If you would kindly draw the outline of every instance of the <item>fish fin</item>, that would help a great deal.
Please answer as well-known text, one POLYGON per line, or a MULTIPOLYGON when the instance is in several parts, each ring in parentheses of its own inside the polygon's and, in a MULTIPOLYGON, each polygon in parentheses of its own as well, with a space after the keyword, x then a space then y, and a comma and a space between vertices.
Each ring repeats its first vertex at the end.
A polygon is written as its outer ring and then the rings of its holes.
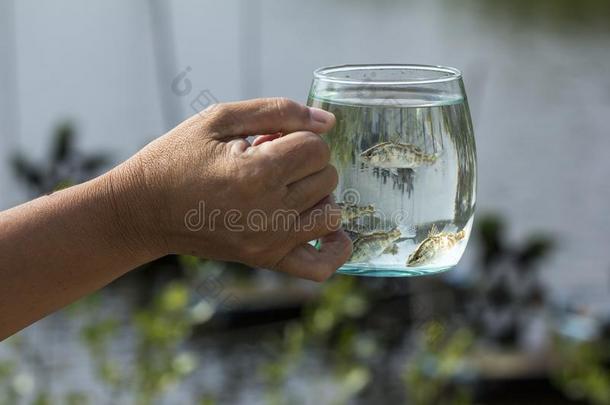
POLYGON ((416 264, 415 256, 415 252, 413 253, 412 253, 408 256, 406 264, 407 267, 414 267, 416 264))
POLYGON ((368 148, 360 153, 360 156, 363 157, 367 157, 369 153, 384 146, 388 144, 390 144, 390 142, 381 142, 383 143, 379 143, 373 146, 368 148))
POLYGON ((390 254, 394 255, 398 253, 398 246, 394 243, 386 248, 383 252, 385 254, 390 254))
POLYGON ((438 228, 437 228, 436 224, 433 224, 428 233, 428 237, 431 237, 436 235, 439 234, 438 228))
POLYGON ((369 154, 372 150, 372 148, 368 148, 360 153, 360 157, 363 158, 367 159, 369 154))

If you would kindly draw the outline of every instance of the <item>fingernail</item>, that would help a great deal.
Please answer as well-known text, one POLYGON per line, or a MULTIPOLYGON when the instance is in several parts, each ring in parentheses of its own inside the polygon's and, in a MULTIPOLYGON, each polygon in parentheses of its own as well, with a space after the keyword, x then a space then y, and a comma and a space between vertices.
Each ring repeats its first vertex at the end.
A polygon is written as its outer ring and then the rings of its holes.
POLYGON ((321 109, 313 107, 309 107, 310 111, 311 117, 314 121, 326 124, 329 123, 333 122, 335 116, 331 113, 321 109))

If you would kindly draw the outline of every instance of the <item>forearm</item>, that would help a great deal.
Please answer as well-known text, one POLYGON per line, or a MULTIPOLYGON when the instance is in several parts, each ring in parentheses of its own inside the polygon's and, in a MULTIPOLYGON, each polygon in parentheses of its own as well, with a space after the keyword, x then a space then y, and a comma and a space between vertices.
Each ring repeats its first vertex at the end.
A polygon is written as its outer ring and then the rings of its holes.
POLYGON ((46 315, 107 284, 132 269, 161 255, 161 251, 150 246, 144 238, 143 231, 133 224, 130 217, 145 208, 127 204, 121 195, 128 192, 125 182, 117 181, 117 172, 111 172, 89 182, 63 190, 0 213, 0 340, 46 315))

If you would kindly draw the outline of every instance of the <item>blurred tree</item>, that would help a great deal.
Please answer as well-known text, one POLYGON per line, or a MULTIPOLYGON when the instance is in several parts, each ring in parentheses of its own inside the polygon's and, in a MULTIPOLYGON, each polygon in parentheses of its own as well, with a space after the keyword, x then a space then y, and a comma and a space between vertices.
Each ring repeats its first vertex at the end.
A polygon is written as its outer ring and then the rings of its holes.
POLYGON ((11 161, 12 168, 18 178, 24 182, 34 197, 76 184, 90 179, 111 163, 106 154, 97 153, 87 154, 81 153, 75 146, 75 133, 72 125, 66 122, 57 127, 53 136, 48 159, 46 163, 36 163, 31 161, 19 152, 15 153, 11 161))
POLYGON ((523 244, 512 244, 507 240, 506 229, 503 221, 497 215, 483 215, 475 229, 476 235, 480 245, 477 271, 472 281, 461 293, 461 301, 465 303, 470 324, 481 337, 502 346, 512 347, 516 344, 529 319, 524 319, 522 315, 532 311, 543 309, 546 304, 546 288, 539 274, 539 263, 550 254, 554 246, 553 242, 547 235, 535 234, 527 238, 523 244))

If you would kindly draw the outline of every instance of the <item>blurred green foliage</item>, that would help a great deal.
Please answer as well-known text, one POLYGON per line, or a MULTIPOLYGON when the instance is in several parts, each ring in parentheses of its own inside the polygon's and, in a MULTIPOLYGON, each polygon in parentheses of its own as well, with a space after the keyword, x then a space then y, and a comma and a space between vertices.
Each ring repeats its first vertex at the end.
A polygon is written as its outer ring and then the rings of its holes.
POLYGON ((408 359, 408 363, 403 376, 408 392, 409 403, 415 405, 447 404, 454 405, 467 405, 473 403, 473 391, 471 385, 457 382, 470 373, 466 362, 469 351, 473 346, 475 337, 469 329, 465 328, 450 330, 440 321, 431 321, 425 325, 416 343, 417 347, 412 357, 408 359))
POLYGON ((517 21, 522 28, 542 28, 548 30, 567 30, 571 33, 574 28, 587 31, 598 30, 610 31, 610 24, 603 24, 610 16, 610 3, 606 0, 539 0, 535 1, 521 0, 471 0, 453 1, 447 0, 447 4, 451 2, 454 6, 460 3, 466 6, 473 6, 481 11, 483 16, 487 17, 491 21, 505 20, 517 21))
MULTIPOLYGON (((527 34, 534 30, 540 30, 549 31, 557 35, 571 35, 577 32, 594 33, 610 33, 610 25, 607 21, 610 17, 610 2, 606 0, 504 0, 439 0, 440 5, 450 11, 450 15, 461 13, 476 15, 481 24, 490 25, 496 30, 503 24, 509 27, 514 27, 519 31, 527 34)), ((377 12, 396 12, 396 4, 401 3, 416 7, 421 0, 343 0, 343 2, 353 7, 357 6, 375 8, 377 12)))
POLYGON ((325 283, 318 300, 305 308, 303 317, 298 321, 289 323, 283 330, 283 336, 277 344, 279 350, 277 356, 263 367, 263 371, 267 385, 267 398, 269 404, 303 403, 307 398, 294 398, 292 393, 285 384, 288 377, 299 369, 308 353, 320 353, 332 376, 332 383, 336 390, 336 397, 333 402, 339 404, 346 403, 362 390, 368 383, 371 377, 366 361, 375 351, 376 342, 372 338, 361 334, 358 330, 357 321, 367 313, 368 302, 365 290, 358 286, 357 280, 352 277, 338 276, 325 283))
MULTIPOLYGON (((80 339, 89 354, 94 374, 100 384, 107 387, 113 403, 135 403, 141 405, 153 404, 161 398, 170 387, 184 380, 197 366, 196 357, 183 347, 198 321, 192 312, 192 302, 196 294, 192 280, 184 279, 164 284, 149 303, 135 308, 124 308, 120 314, 105 308, 105 301, 99 292, 71 305, 66 311, 73 320, 85 320, 80 329, 80 339), (116 353, 117 345, 125 344, 126 340, 135 355, 128 359, 116 353)), ((45 386, 37 386, 39 382, 47 380, 48 376, 30 374, 27 370, 45 370, 36 355, 37 349, 29 344, 22 333, 10 338, 6 348, 11 348, 9 359, 0 359, 0 405, 16 404, 24 398, 33 398, 31 404, 36 405, 63 403, 78 405, 99 403, 90 392, 70 391, 61 398, 51 395, 45 386)), ((185 262, 196 265, 190 258, 184 258, 185 262)))
POLYGON ((91 321, 83 327, 81 337, 90 354, 99 380, 110 389, 115 400, 133 398, 135 403, 143 405, 154 403, 170 386, 179 382, 196 368, 196 360, 192 354, 182 349, 182 345, 189 336, 194 325, 189 305, 193 293, 185 281, 173 281, 164 286, 152 302, 147 306, 136 310, 132 316, 121 323, 111 315, 105 315, 101 317, 92 317, 91 321), (135 356, 131 365, 126 367, 125 360, 111 356, 110 345, 114 339, 120 339, 121 331, 132 330, 135 356))
POLYGON ((557 336, 554 342, 554 351, 557 355, 557 362, 562 366, 553 369, 552 376, 555 383, 564 391, 567 396, 576 400, 585 400, 594 405, 610 405, 610 336, 603 336, 600 340, 590 341, 576 341, 557 336))
MULTIPOLYGON (((66 310, 74 317, 86 320, 80 329, 81 340, 89 355, 97 382, 106 387, 113 403, 155 404, 163 399, 168 390, 184 382, 198 366, 197 356, 187 349, 188 341, 202 318, 194 310, 202 298, 197 288, 202 278, 217 271, 192 257, 177 257, 177 261, 183 268, 182 279, 171 279, 154 286, 149 299, 119 313, 106 305, 101 293, 88 297, 66 310), (126 357, 117 347, 126 342, 130 354, 126 357)), ((387 360, 397 355, 384 339, 397 327, 391 322, 371 327, 370 319, 396 315, 398 311, 382 314, 374 305, 380 294, 360 278, 336 276, 321 286, 320 296, 305 306, 300 317, 285 324, 280 335, 256 338, 257 349, 270 348, 263 357, 267 359, 260 369, 265 386, 266 401, 270 404, 302 403, 307 400, 291 388, 290 381, 308 371, 314 360, 324 372, 322 380, 314 378, 307 381, 331 385, 333 390, 332 398, 325 398, 323 403, 347 404, 359 399, 372 387, 387 360)), ((452 323, 439 318, 408 326, 400 340, 409 339, 409 351, 403 361, 402 383, 408 403, 423 405, 439 403, 461 405, 475 403, 477 375, 469 363, 469 356, 484 335, 460 316, 458 307, 450 314, 452 323)), ((553 379, 569 397, 587 398, 594 404, 605 404, 608 384, 608 344, 561 341, 554 349, 559 361, 553 379)), ((0 358, 0 398, 7 400, 0 405, 17 403, 24 398, 31 398, 31 404, 95 404, 97 399, 90 392, 70 391, 57 397, 42 383, 48 377, 32 374, 28 370, 43 369, 32 354, 37 351, 18 335, 8 343, 14 348, 12 356, 0 358), (30 360, 24 361, 23 353, 29 353, 30 360)), ((502 262, 495 255, 504 255, 515 263, 534 265, 542 252, 548 252, 549 243, 543 238, 535 237, 532 243, 512 244, 506 241, 502 223, 496 217, 484 216, 477 227, 480 243, 487 244, 496 254, 482 253, 481 260, 491 264, 502 262)), ((193 403, 214 404, 216 400, 210 392, 195 396, 193 403)))

